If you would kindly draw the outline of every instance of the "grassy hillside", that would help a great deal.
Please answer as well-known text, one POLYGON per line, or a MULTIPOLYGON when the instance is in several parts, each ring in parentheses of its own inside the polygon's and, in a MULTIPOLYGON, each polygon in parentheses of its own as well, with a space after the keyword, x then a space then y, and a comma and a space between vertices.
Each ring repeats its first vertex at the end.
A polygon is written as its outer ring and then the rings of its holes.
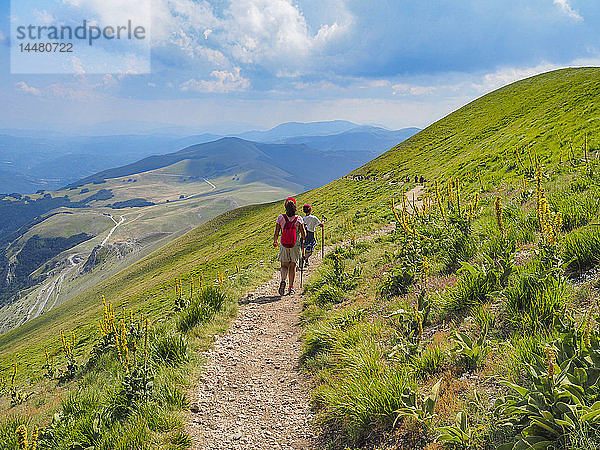
MULTIPOLYGON (((265 205, 244 207, 224 214, 198 227, 106 281, 19 328, 0 336, 0 372, 5 372, 15 360, 23 367, 23 373, 35 372, 44 362, 44 356, 40 349, 49 348, 55 353, 60 353, 56 331, 76 329, 81 336, 81 351, 88 350, 92 335, 96 332, 96 322, 101 310, 100 295, 104 295, 114 303, 116 307, 145 313, 156 320, 171 314, 175 278, 189 279, 202 273, 207 280, 215 280, 219 272, 234 269, 236 265, 252 272, 252 283, 264 280, 271 274, 275 251, 271 246, 274 219, 283 210, 280 202, 265 205)), ((331 226, 336 227, 359 212, 366 228, 378 226, 368 211, 373 206, 383 208, 392 188, 386 184, 376 185, 346 181, 324 187, 299 196, 299 202, 310 202, 315 205, 315 211, 325 213, 332 219, 331 226)))
POLYGON ((578 69, 562 69, 526 79, 501 88, 474 101, 445 117, 354 172, 361 175, 372 175, 394 179, 407 175, 423 174, 428 179, 444 178, 452 176, 462 179, 474 180, 481 169, 482 176, 497 179, 513 179, 519 174, 504 163, 505 155, 511 161, 515 160, 515 151, 519 151, 525 163, 529 164, 526 148, 530 147, 540 158, 542 163, 558 160, 561 146, 566 158, 569 139, 577 156, 582 157, 585 134, 588 136, 588 149, 600 148, 600 105, 593 100, 600 95, 600 68, 582 68, 578 69))
POLYGON ((27 254, 20 251, 32 237, 48 238, 65 237, 84 232, 95 237, 77 246, 53 255, 49 261, 37 254, 37 266, 30 269, 33 273, 26 272, 18 279, 13 279, 10 287, 3 286, 0 292, 6 297, 20 291, 17 299, 3 305, 0 309, 0 333, 22 323, 34 312, 46 311, 81 292, 82 288, 95 284, 123 268, 122 255, 109 255, 111 260, 81 277, 80 272, 93 249, 102 243, 110 231, 121 218, 127 219, 115 229, 107 244, 119 241, 128 247, 127 265, 158 247, 155 239, 160 237, 163 244, 196 226, 226 211, 243 205, 274 200, 285 196, 300 187, 292 182, 285 188, 270 186, 262 182, 244 182, 245 173, 241 173, 234 179, 227 177, 213 179, 209 182, 199 179, 189 180, 189 173, 178 173, 173 165, 156 171, 147 172, 123 179, 111 179, 99 184, 87 184, 82 189, 72 190, 68 189, 30 196, 31 200, 38 201, 46 194, 54 199, 69 196, 70 202, 64 207, 29 228, 21 230, 6 252, 6 262, 14 272, 20 270, 20 262, 27 254), (115 209, 106 207, 106 204, 127 201, 133 198, 142 198, 156 205, 115 209), (82 208, 71 206, 103 192, 107 193, 102 200, 91 201, 82 208), (78 264, 73 265, 74 255, 78 264))
MULTIPOLYGON (((568 448, 596 448, 594 413, 596 369, 586 362, 600 357, 597 312, 585 314, 597 300, 597 274, 593 271, 600 259, 599 230, 590 224, 598 222, 600 182, 597 143, 599 69, 570 69, 548 73, 507 86, 469 104, 354 172, 351 176, 368 175, 371 181, 339 180, 298 196, 299 204, 312 203, 315 213, 328 215, 328 242, 362 236, 390 221, 398 222, 395 231, 371 244, 358 244, 337 252, 311 283, 304 319, 306 328, 304 363, 319 383, 314 397, 333 448, 360 447, 383 436, 402 448, 443 447, 434 441, 444 434, 458 436, 452 445, 465 448, 496 448, 501 443, 520 442, 521 448, 540 442, 568 448), (425 208, 414 214, 400 202, 403 191, 415 185, 389 183, 418 173, 439 184, 427 183, 425 208), (546 428, 535 425, 535 414, 510 415, 530 395, 520 388, 514 392, 499 382, 504 378, 542 395, 556 395, 539 408, 539 421, 558 418, 546 428), (548 389, 548 383, 562 383, 568 373, 573 392, 592 392, 586 396, 548 389), (564 427, 587 416, 585 426, 564 427), (440 397, 431 393, 440 385, 440 397), (392 211, 392 196, 399 209, 392 211)), ((215 283, 221 273, 230 296, 234 298, 273 275, 276 251, 271 247, 273 220, 282 209, 281 202, 232 210, 204 224, 54 310, 0 337, 0 373, 8 375, 12 363, 18 362, 20 384, 28 376, 38 377, 44 363, 43 348, 61 360, 58 330, 75 331, 75 353, 82 358, 99 338, 96 323, 102 314, 101 293, 118 309, 148 316, 154 325, 175 320, 175 278, 182 278, 184 292, 201 274, 205 283, 215 283)), ((55 403, 38 399, 39 414, 54 410, 55 403)), ((10 411, 28 412, 28 402, 10 411)))

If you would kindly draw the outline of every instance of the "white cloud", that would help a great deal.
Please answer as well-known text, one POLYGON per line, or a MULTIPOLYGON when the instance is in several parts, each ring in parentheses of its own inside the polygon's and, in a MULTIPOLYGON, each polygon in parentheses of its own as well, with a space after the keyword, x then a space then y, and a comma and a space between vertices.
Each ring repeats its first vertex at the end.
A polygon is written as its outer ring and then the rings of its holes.
POLYGON ((42 11, 35 9, 34 9, 33 13, 35 18, 38 25, 49 25, 55 22, 55 19, 53 15, 46 10, 42 10, 42 11))
POLYGON ((571 18, 576 21, 583 21, 583 17, 580 15, 578 11, 573 9, 570 4, 568 0, 553 0, 553 4, 558 6, 565 14, 571 18))
POLYGON ((99 99, 106 96, 107 92, 118 84, 117 78, 110 74, 106 74, 96 82, 89 82, 85 75, 73 75, 73 82, 57 83, 52 83, 43 87, 37 87, 31 86, 23 81, 16 83, 16 89, 21 92, 38 97, 62 100, 72 100, 85 102, 99 99))
POLYGON ((390 81, 383 79, 377 79, 375 80, 369 80, 366 84, 366 86, 360 86, 363 87, 380 88, 389 86, 391 84, 390 81))
POLYGON ((533 67, 506 67, 490 73, 485 74, 478 80, 471 83, 471 87, 480 92, 489 92, 496 89, 522 79, 553 70, 558 69, 560 66, 548 63, 544 63, 533 67))
POLYGON ((420 96, 429 95, 435 92, 439 88, 435 86, 428 86, 414 85, 402 83, 392 85, 393 95, 408 96, 420 96))
POLYGON ((293 0, 229 0, 219 12, 206 0, 153 0, 153 23, 152 33, 154 45, 160 48, 177 47, 186 57, 186 64, 191 64, 202 71, 202 64, 209 65, 207 72, 218 66, 231 71, 235 67, 246 65, 257 65, 273 72, 290 73, 301 71, 305 74, 311 64, 311 57, 318 54, 328 45, 346 33, 351 23, 351 17, 342 3, 335 20, 330 20, 328 24, 320 24, 316 31, 311 31, 306 18, 293 0))
POLYGON ((2 42, 6 40, 7 38, 6 34, 4 34, 0 29, 0 42, 2 42))
POLYGON ((325 24, 320 27, 316 34, 311 33, 305 17, 296 5, 289 0, 238 0, 232 1, 226 16, 228 41, 232 43, 231 53, 235 59, 248 64, 275 63, 279 66, 301 66, 305 59, 321 49, 331 41, 344 34, 350 23, 349 14, 342 14, 346 25, 336 22, 330 25, 325 24))
POLYGON ((72 56, 71 59, 72 69, 75 74, 79 75, 83 75, 85 74, 85 70, 84 68, 81 60, 75 56, 72 56))
POLYGON ((232 72, 228 71, 215 71, 211 72, 212 80, 199 80, 191 79, 181 84, 180 89, 183 91, 192 91, 208 93, 226 93, 234 91, 243 91, 248 89, 250 85, 249 80, 241 76, 239 67, 235 67, 232 72))
POLYGON ((130 0, 126 1, 118 0, 63 0, 62 3, 73 9, 78 9, 77 14, 81 16, 79 19, 87 19, 90 24, 92 20, 99 20, 100 24, 116 26, 127 24, 128 19, 134 21, 135 25, 145 26, 148 31, 151 25, 151 0, 130 0))
POLYGON ((24 93, 36 96, 41 96, 41 92, 40 89, 27 85, 28 84, 23 81, 21 81, 16 83, 16 87, 18 91, 24 92, 24 93))

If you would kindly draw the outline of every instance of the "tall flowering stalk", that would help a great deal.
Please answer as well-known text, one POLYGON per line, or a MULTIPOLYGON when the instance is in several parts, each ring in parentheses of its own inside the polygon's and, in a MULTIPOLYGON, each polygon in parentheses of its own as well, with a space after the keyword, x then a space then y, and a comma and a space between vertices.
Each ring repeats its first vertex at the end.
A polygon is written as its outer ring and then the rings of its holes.
POLYGON ((521 158, 518 146, 515 149, 515 153, 518 166, 520 166, 522 170, 525 170, 523 162, 521 158))
POLYGON ((503 211, 502 206, 501 197, 496 197, 495 204, 495 213, 498 226, 499 230, 503 236, 505 234, 505 230, 503 220, 503 211))
POLYGON ((18 448, 23 450, 27 450, 29 448, 28 439, 27 429, 25 425, 20 425, 16 430, 15 432, 17 436, 17 440, 18 448))
POLYGON ((436 198, 439 210, 442 217, 445 223, 446 223, 445 211, 444 210, 442 198, 440 192, 438 181, 436 179, 435 184, 435 190, 436 198))

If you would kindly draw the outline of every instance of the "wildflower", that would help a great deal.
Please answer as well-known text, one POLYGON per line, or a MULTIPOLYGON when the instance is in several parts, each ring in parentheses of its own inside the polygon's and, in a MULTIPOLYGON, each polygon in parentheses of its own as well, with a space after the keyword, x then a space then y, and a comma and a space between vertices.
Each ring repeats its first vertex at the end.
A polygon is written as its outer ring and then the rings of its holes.
POLYGON ((21 425, 16 429, 18 448, 21 449, 27 450, 29 446, 28 443, 27 429, 25 425, 21 425))
POLYGON ((34 427, 31 438, 31 442, 29 448, 31 450, 36 450, 37 446, 37 441, 39 433, 39 430, 37 426, 34 426, 34 427))
POLYGON ((553 350, 550 346, 546 346, 545 349, 547 366, 548 368, 548 377, 551 378, 554 376, 555 370, 555 355, 553 350))
POLYGON ((443 204, 439 188, 439 185, 437 179, 435 182, 435 188, 436 198, 440 212, 440 213, 446 224, 446 219, 444 211, 443 204))
POLYGON ((504 234, 505 231, 503 221, 503 213, 502 208, 501 197, 496 197, 495 204, 495 212, 498 226, 501 233, 504 234))

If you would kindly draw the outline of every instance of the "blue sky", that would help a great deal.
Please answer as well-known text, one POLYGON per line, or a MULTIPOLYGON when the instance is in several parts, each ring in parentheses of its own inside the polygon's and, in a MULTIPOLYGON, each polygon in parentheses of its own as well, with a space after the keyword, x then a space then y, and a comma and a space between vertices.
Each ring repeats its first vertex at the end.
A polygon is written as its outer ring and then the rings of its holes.
POLYGON ((77 6, 89 14, 113 12, 123 18, 152 1, 152 69, 150 74, 89 74, 84 71, 71 75, 19 75, 10 73, 10 20, 10 1, 0 0, 0 95, 4 107, 0 109, 0 128, 50 127, 75 130, 110 121, 160 122, 196 128, 200 131, 227 132, 250 128, 267 128, 282 122, 343 119, 389 127, 425 126, 471 100, 505 84, 541 72, 567 66, 598 65, 600 61, 600 4, 587 0, 369 0, 213 0, 38 0, 40 14, 66 6, 77 6))

